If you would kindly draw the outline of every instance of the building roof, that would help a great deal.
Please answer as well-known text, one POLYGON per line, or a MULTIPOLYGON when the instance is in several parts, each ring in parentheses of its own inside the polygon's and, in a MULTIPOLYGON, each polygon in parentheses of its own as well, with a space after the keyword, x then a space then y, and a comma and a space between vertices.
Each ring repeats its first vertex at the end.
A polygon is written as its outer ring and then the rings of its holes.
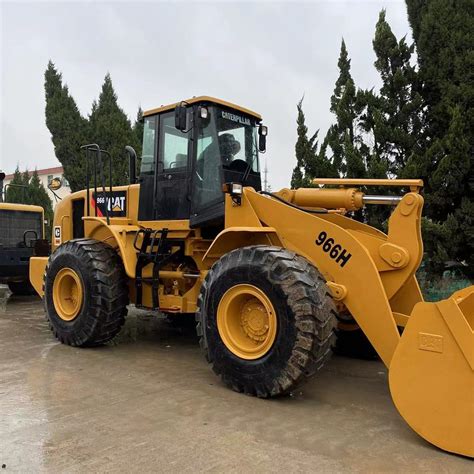
MULTIPOLYGON (((63 168, 64 167, 60 166, 58 167, 54 167, 42 169, 38 169, 37 171, 38 175, 40 175, 63 174, 63 168)), ((5 176, 4 180, 9 180, 13 179, 14 174, 13 173, 5 176)), ((28 171, 29 176, 33 176, 34 170, 32 171, 28 171)))
POLYGON ((252 116, 259 120, 262 119, 261 115, 251 110, 229 102, 216 98, 208 96, 199 96, 186 100, 152 109, 144 112, 143 116, 155 115, 155 114, 174 109, 176 106, 182 102, 184 102, 188 104, 192 104, 200 102, 210 102, 237 110, 241 112, 252 116))

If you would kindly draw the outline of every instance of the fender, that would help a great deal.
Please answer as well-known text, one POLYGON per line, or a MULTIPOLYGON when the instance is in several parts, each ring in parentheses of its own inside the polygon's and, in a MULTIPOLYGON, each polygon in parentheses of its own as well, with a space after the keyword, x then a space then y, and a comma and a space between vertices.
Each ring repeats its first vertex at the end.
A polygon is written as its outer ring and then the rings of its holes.
POLYGON ((29 279, 31 284, 40 297, 43 298, 44 294, 43 286, 43 282, 45 271, 48 261, 48 257, 31 257, 29 261, 29 279))
POLYGON ((271 227, 229 227, 219 233, 203 257, 203 263, 210 265, 218 258, 234 249, 252 245, 272 245, 280 247, 284 246, 275 228, 271 227))
POLYGON ((84 217, 85 235, 89 238, 104 242, 111 246, 120 253, 127 276, 131 278, 135 278, 135 273, 137 257, 136 251, 133 245, 135 236, 140 229, 140 226, 116 224, 107 225, 103 218, 95 217, 84 217))
MULTIPOLYGON (((107 225, 103 219, 96 217, 84 217, 85 233, 89 238, 104 242, 111 246, 120 253, 128 277, 135 278, 135 273, 137 256, 133 244, 135 236, 140 227, 131 225, 107 225)), ((43 287, 43 278, 48 260, 48 257, 30 257, 29 277, 32 285, 40 297, 44 296, 43 287)))

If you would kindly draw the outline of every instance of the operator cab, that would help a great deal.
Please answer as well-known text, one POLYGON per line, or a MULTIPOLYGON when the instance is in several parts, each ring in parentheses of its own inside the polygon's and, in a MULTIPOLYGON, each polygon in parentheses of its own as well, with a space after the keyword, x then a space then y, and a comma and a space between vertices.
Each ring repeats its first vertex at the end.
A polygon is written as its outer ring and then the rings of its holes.
POLYGON ((190 220, 191 227, 222 227, 224 222, 224 183, 240 183, 261 190, 258 151, 265 151, 266 127, 261 126, 261 117, 257 113, 226 102, 208 97, 197 97, 178 104, 163 107, 144 113, 144 124, 142 158, 139 180, 140 186, 139 221, 162 220, 190 220))

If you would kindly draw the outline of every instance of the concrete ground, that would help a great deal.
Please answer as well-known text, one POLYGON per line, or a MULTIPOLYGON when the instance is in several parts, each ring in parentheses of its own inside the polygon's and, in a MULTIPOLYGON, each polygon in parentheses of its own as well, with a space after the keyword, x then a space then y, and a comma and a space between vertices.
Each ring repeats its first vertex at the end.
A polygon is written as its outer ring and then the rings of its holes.
POLYGON ((2 472, 156 471, 163 472, 400 472, 473 473, 474 465, 471 460, 439 451, 416 435, 403 421, 392 404, 387 386, 387 375, 383 364, 335 357, 319 376, 291 397, 268 401, 237 394, 224 387, 205 362, 194 336, 144 312, 133 310, 116 344, 96 349, 78 349, 64 346, 55 341, 44 320, 41 302, 34 297, 10 297, 4 308, 0 308, 0 464, 2 472))

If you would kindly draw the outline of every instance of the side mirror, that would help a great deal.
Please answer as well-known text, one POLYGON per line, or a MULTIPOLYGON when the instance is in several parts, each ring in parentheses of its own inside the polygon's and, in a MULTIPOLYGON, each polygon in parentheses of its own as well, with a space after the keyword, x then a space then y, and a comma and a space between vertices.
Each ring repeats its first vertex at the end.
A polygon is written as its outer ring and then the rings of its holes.
POLYGON ((187 110, 186 106, 182 103, 181 103, 175 107, 175 127, 182 132, 186 132, 187 122, 187 110))
POLYGON ((261 124, 260 123, 258 132, 259 134, 259 140, 258 144, 259 150, 260 152, 265 153, 266 149, 266 137, 268 133, 268 127, 261 124))
POLYGON ((133 147, 126 145, 125 150, 129 157, 129 183, 131 184, 135 184, 137 180, 136 177, 136 166, 137 156, 135 151, 133 147))
POLYGON ((47 187, 53 192, 58 190, 62 187, 62 183, 60 179, 56 177, 56 178, 51 179, 47 187))

